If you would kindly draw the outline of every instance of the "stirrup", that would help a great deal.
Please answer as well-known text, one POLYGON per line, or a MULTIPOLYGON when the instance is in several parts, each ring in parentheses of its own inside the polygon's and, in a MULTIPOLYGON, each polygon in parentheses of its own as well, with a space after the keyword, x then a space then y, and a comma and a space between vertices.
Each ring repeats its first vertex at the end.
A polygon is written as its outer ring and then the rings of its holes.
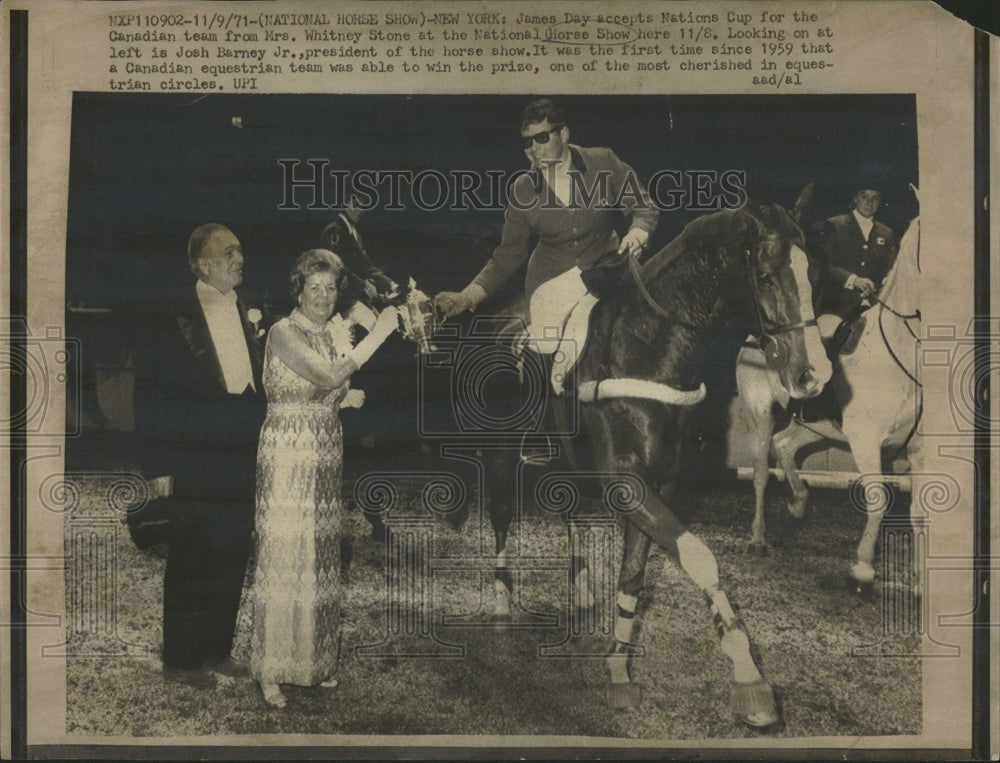
POLYGON ((555 457, 555 449, 548 434, 527 433, 522 436, 519 457, 522 463, 533 466, 541 466, 550 463, 555 457), (544 442, 539 441, 544 437, 544 442))

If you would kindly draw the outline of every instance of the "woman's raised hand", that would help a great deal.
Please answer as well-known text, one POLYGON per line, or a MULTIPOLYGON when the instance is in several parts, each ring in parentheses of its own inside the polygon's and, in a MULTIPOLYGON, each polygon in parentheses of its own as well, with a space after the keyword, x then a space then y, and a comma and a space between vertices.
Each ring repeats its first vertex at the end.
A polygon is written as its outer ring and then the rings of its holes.
POLYGON ((377 317, 375 324, 370 332, 384 340, 386 338, 399 328, 400 315, 399 308, 393 306, 389 306, 382 310, 377 317))

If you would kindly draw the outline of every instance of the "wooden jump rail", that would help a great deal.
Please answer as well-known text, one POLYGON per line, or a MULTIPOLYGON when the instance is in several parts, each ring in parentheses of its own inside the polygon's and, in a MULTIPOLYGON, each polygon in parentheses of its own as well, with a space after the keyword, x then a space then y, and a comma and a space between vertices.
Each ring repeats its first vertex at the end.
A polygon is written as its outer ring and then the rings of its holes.
MULTIPOLYGON (((798 472, 803 481, 810 486, 816 487, 845 489, 860 481, 863 475, 857 472, 835 471, 817 471, 803 470, 798 472)), ((885 474, 880 477, 879 482, 893 484, 900 490, 904 492, 911 492, 911 476, 907 474, 885 474)), ((737 475, 740 480, 753 480, 754 467, 737 467, 737 475)), ((777 468, 770 468, 769 473, 781 482, 786 481, 785 469, 777 468)))

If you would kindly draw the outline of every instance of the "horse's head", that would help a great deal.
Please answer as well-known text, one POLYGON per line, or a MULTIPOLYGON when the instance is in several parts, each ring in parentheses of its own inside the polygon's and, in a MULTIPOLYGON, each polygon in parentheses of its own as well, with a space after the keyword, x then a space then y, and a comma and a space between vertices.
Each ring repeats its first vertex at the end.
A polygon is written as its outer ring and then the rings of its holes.
POLYGON ((809 277, 809 262, 803 248, 804 238, 801 230, 784 209, 777 205, 763 205, 745 210, 751 219, 749 243, 746 253, 748 274, 759 323, 760 343, 769 367, 778 373, 783 386, 793 398, 806 398, 818 395, 832 375, 832 368, 822 344, 813 311, 811 283, 809 277))
POLYGON ((417 287, 415 281, 411 278, 405 293, 405 301, 399 306, 403 324, 403 336, 417 344, 419 353, 426 354, 436 350, 432 340, 437 323, 437 317, 432 300, 417 287))

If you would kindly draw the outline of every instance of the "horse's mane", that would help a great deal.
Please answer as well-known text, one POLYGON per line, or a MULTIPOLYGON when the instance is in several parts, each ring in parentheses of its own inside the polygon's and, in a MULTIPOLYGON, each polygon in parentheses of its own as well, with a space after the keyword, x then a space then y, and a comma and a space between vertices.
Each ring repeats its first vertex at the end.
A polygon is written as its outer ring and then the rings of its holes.
POLYGON ((724 210, 699 217, 687 224, 678 236, 646 262, 641 271, 643 279, 647 283, 661 276, 664 271, 675 266, 683 259, 682 255, 691 251, 708 252, 743 252, 749 247, 751 240, 772 237, 789 240, 801 248, 805 248, 804 234, 785 209, 778 204, 762 204, 749 200, 743 208, 736 210, 724 210))

